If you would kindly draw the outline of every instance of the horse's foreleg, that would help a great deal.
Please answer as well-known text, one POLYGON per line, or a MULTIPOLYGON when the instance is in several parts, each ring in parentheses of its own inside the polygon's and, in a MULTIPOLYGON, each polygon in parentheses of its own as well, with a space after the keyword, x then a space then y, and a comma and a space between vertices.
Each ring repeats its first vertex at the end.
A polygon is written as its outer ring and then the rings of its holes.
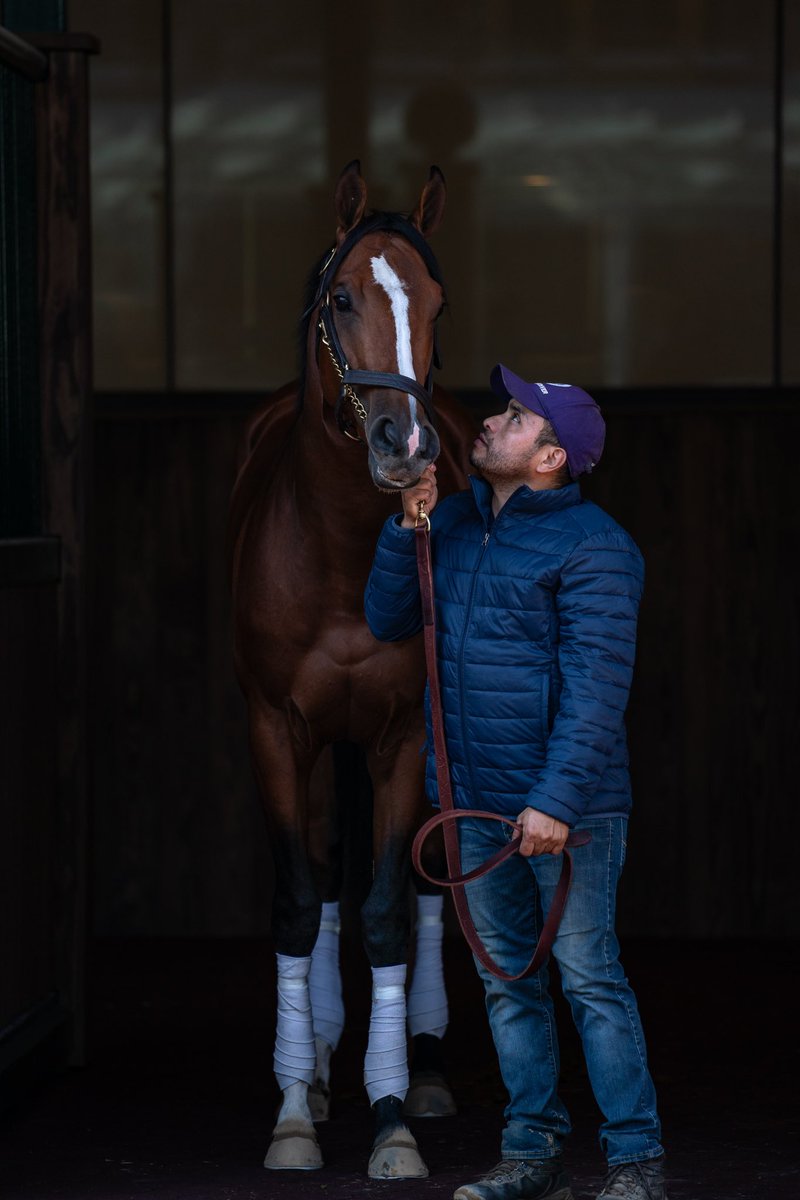
POLYGON ((310 987, 312 959, 308 942, 309 938, 310 912, 315 911, 318 925, 320 906, 309 874, 304 882, 303 854, 287 854, 287 841, 281 838, 284 854, 276 853, 276 900, 273 906, 273 937, 276 948, 277 978, 277 1015, 274 1060, 275 1075, 282 1093, 282 1100, 272 1141, 264 1161, 265 1166, 272 1169, 314 1169, 322 1166, 322 1157, 313 1127, 313 1120, 308 1101, 309 1087, 315 1078, 316 1054, 310 987), (292 893, 297 903, 296 923, 291 921, 286 900, 292 893))
POLYGON ((314 883, 306 847, 307 829, 307 788, 309 765, 295 753, 286 719, 274 710, 250 709, 251 751, 266 813, 275 870, 275 891, 272 909, 272 932, 277 964, 277 1018, 274 1063, 275 1074, 283 1096, 276 1125, 264 1163, 270 1169, 315 1169, 323 1164, 308 1105, 308 1089, 314 1077, 316 1058, 309 988, 311 954, 319 932, 321 903, 314 883))
MULTIPOLYGON (((314 1169, 322 1165, 322 1157, 316 1137, 308 1101, 309 1087, 315 1078, 316 1054, 309 983, 312 955, 302 953, 302 944, 297 954, 276 952, 277 972, 277 1013, 274 1064, 275 1075, 282 1093, 282 1099, 271 1144, 264 1161, 265 1166, 272 1169, 314 1169)), ((279 889, 281 872, 277 872, 279 889)))
POLYGON ((371 1178, 422 1178, 429 1174, 401 1112, 408 1087, 405 980, 408 939, 408 890, 410 874, 410 845, 419 805, 419 766, 417 748, 409 745, 400 749, 393 763, 384 762, 376 753, 371 756, 370 766, 374 795, 374 881, 361 913, 364 940, 373 975, 372 1009, 364 1075, 366 1089, 376 1117, 376 1134, 368 1170, 371 1178))
POLYGON ((403 1117, 403 1103, 408 1087, 408 1067, 406 1037, 405 962, 396 965, 372 967, 373 984, 371 1017, 364 1073, 365 1085, 375 1115, 376 1129, 368 1170, 369 1177, 380 1179, 405 1178, 425 1178, 429 1173, 419 1153, 416 1142, 403 1117))
POLYGON ((314 1078, 316 1058, 308 980, 311 963, 310 956, 284 955, 277 953, 277 1018, 274 1063, 275 1074, 282 1093, 282 1099, 271 1144, 264 1161, 264 1166, 271 1169, 315 1169, 322 1166, 322 1157, 315 1135, 308 1103, 309 1086, 314 1078))
POLYGON ((382 857, 375 862, 375 881, 362 911, 364 941, 372 970, 372 1004, 369 1037, 365 1060, 364 1077, 368 1098, 373 1106, 387 1098, 394 1098, 401 1106, 408 1088, 408 1068, 406 1038, 406 960, 408 936, 407 901, 407 872, 401 847, 385 847, 382 857))
POLYGON ((309 983, 316 1054, 316 1069, 307 1099, 314 1123, 327 1120, 330 1114, 330 1088, 331 1058, 339 1043, 344 1026, 343 990, 339 961, 340 927, 339 898, 342 892, 344 823, 347 809, 337 785, 339 770, 337 748, 325 747, 317 760, 309 783, 309 851, 314 879, 323 902, 319 934, 312 953, 309 983))
POLYGON ((415 952, 414 965, 408 997, 408 1026, 411 1037, 428 1036, 440 1040, 446 1032, 449 1017, 447 996, 445 988, 442 954, 443 932, 443 895, 416 895, 415 952))
POLYGON ((312 954, 309 984, 315 1046, 316 1064, 313 1081, 308 1094, 308 1104, 314 1122, 327 1121, 330 1111, 330 1070, 331 1058, 338 1045, 344 1026, 344 1010, 342 982, 339 961, 340 922, 338 901, 323 902, 319 935, 312 954))
POLYGON ((411 1079, 404 1106, 404 1114, 416 1117, 436 1117, 453 1115, 456 1111, 454 1099, 445 1078, 441 1042, 447 1028, 449 1014, 443 967, 443 897, 441 890, 428 887, 427 894, 419 889, 416 898, 415 957, 408 997, 408 1026, 413 1048, 411 1079))
MULTIPOLYGON (((444 899, 442 890, 414 871, 413 878, 416 901, 415 956, 408 1001, 409 1031, 412 1041, 412 1067, 410 1084, 404 1107, 406 1115, 418 1117, 435 1117, 453 1115, 457 1108, 445 1077, 441 1042, 447 1027, 449 1014, 443 967, 443 909, 444 899)), ((439 830, 436 836, 426 840, 423 852, 423 864, 426 871, 434 877, 446 876, 447 868, 443 836, 439 830)))

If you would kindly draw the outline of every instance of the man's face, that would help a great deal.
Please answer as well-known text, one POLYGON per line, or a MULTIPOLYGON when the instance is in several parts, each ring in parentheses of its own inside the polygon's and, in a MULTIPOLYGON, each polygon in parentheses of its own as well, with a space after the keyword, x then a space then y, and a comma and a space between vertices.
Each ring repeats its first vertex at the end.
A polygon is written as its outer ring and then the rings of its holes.
POLYGON ((496 479, 526 481, 535 469, 537 456, 547 453, 547 446, 537 447, 537 440, 545 424, 544 419, 511 398, 505 411, 484 420, 481 432, 474 442, 470 455, 470 463, 489 481, 496 479))

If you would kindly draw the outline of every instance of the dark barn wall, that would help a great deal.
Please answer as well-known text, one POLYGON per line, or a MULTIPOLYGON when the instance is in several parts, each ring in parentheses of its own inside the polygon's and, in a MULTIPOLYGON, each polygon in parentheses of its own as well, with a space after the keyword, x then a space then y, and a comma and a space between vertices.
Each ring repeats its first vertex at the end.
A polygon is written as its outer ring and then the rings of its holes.
MULTIPOLYGON (((57 638, 57 602, 55 581, 7 586, 0 577, 0 795, 4 826, 0 840, 0 901, 3 913, 14 916, 0 925, 0 1030, 5 1030, 22 1016, 54 999, 59 974, 54 924, 55 900, 63 899, 63 882, 56 876, 65 869, 57 854, 59 815, 55 806, 56 772, 51 749, 56 737, 55 672, 57 638)), ((0 1051, 0 1064, 6 1065, 0 1051)))
MULTIPOLYGON (((636 677, 629 715, 635 806, 630 832, 632 847, 621 896, 621 930, 627 935, 690 937, 799 937, 800 915, 791 859, 797 826, 794 760, 800 734, 797 674, 798 578, 792 566, 800 525, 793 485, 800 410, 771 402, 634 403, 617 398, 606 403, 609 431, 605 462, 584 489, 632 532, 644 552, 648 572, 636 677)), ((96 424, 95 535, 98 568, 92 634, 95 743, 93 928, 102 935, 254 935, 267 931, 271 885, 268 847, 250 771, 242 702, 232 673, 224 537, 226 508, 244 413, 221 408, 169 413, 101 408, 96 424)))
POLYGON ((713 409, 611 413, 605 462, 584 489, 630 530, 645 554, 647 574, 636 671, 629 713, 635 811, 629 828, 633 847, 623 886, 622 929, 642 935, 796 937, 800 932, 800 908, 790 847, 798 830, 795 765, 800 723, 798 692, 798 575, 793 565, 800 532, 794 447, 800 430, 800 411, 767 406, 739 410, 722 403, 713 409))
POLYGON ((272 886, 267 847, 249 764, 243 704, 233 675, 224 537, 242 415, 163 416, 151 414, 97 422, 95 540, 98 563, 92 638, 95 725, 93 926, 101 934, 243 935, 263 929, 272 886))

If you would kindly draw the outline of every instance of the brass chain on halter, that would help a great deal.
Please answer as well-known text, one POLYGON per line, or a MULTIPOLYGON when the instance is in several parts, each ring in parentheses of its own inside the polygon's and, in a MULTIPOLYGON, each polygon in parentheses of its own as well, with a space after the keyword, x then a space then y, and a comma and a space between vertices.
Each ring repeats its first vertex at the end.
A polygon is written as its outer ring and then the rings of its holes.
MULTIPOLYGON (((350 400, 356 416, 365 424, 368 416, 368 412, 351 384, 344 382, 344 373, 334 353, 323 321, 320 318, 319 327, 322 342, 327 349, 332 363, 343 386, 342 390, 345 397, 350 400)), ((347 436, 354 440, 360 440, 345 430, 347 436)))

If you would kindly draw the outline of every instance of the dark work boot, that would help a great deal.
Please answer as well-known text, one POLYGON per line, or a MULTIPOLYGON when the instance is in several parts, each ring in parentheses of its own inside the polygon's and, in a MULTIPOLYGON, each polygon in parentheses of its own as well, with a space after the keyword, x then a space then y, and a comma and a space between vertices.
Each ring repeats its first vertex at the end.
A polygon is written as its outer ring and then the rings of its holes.
POLYGON ((664 1156, 651 1160, 645 1160, 619 1164, 610 1169, 603 1188, 596 1200, 668 1200, 664 1175, 664 1156))
POLYGON ((541 1160, 503 1160, 478 1181, 463 1185, 455 1191, 453 1200, 574 1200, 561 1158, 541 1160))

